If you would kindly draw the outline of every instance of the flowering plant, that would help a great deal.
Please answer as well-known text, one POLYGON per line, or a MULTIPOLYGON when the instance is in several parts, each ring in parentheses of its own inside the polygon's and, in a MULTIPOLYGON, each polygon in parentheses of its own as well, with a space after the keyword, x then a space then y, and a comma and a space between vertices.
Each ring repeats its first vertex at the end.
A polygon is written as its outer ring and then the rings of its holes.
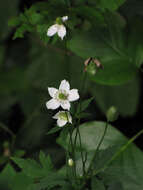
POLYGON ((0 125, 1 132, 0 155, 0 190, 11 190, 108 190, 139 190, 143 188, 142 162, 143 158, 142 147, 140 139, 133 143, 143 132, 141 122, 142 114, 141 86, 142 78, 143 48, 142 35, 143 31, 142 26, 142 2, 134 0, 130 1, 124 0, 117 1, 109 0, 100 0, 96 1, 88 0, 71 0, 25 1, 15 0, 11 3, 7 0, 1 2, 0 11, 1 26, 0 31, 0 106, 0 114, 1 118, 0 125), (16 41, 11 40, 11 35, 16 41), (7 26, 7 22, 12 28, 7 26))

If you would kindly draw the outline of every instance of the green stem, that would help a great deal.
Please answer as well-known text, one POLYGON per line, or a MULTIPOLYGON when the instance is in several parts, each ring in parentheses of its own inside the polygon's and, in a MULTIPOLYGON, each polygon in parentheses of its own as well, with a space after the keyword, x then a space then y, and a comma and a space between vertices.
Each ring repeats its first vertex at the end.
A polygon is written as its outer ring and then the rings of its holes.
POLYGON ((107 131, 108 125, 109 124, 107 120, 106 124, 103 134, 100 140, 96 150, 90 164, 88 168, 87 173, 88 174, 92 168, 93 163, 96 157, 97 152, 98 152, 101 145, 103 141, 107 131))
POLYGON ((143 129, 140 131, 134 136, 124 145, 121 147, 119 151, 115 153, 112 157, 106 164, 104 167, 96 171, 95 171, 94 175, 96 175, 100 172, 105 170, 107 167, 108 169, 108 167, 112 162, 113 161, 119 157, 117 156, 121 156, 119 155, 124 152, 132 142, 136 140, 142 133, 143 135, 143 129))
MULTIPOLYGON (((80 118, 79 118, 76 125, 77 127, 76 128, 76 132, 74 142, 74 147, 76 147, 77 141, 78 136, 79 138, 79 143, 81 154, 82 163, 83 169, 83 177, 85 174, 85 160, 87 159, 84 159, 84 154, 83 153, 82 146, 81 137, 79 129, 80 122, 80 118)), ((83 70, 83 77, 82 75, 83 80, 82 78, 81 88, 80 88, 82 93, 84 94, 85 85, 86 81, 86 74, 83 70)), ((81 110, 81 99, 80 97, 79 106, 79 113, 81 110)))
POLYGON ((6 124, 0 123, 0 128, 4 130, 12 136, 12 138, 15 138, 15 134, 5 125, 6 124))
POLYGON ((16 135, 4 124, 0 122, 0 128, 2 129, 11 135, 12 139, 12 143, 11 146, 13 149, 13 147, 15 143, 16 135))

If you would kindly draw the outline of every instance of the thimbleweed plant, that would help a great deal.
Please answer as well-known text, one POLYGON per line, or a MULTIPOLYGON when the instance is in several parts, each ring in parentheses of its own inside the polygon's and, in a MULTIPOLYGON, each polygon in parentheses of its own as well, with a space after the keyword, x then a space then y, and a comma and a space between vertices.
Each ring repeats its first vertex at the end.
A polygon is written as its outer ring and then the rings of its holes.
MULTIPOLYGON (((17 80, 16 83, 20 89, 20 96, 17 102, 21 102, 20 107, 24 108, 23 112, 26 116, 30 113, 30 119, 26 120, 23 128, 34 133, 32 137, 29 133, 26 137, 28 144, 28 153, 19 150, 15 151, 14 146, 18 138, 4 125, 0 124, 2 129, 6 131, 11 137, 11 142, 4 147, 2 163, 10 162, 3 171, 1 178, 10 178, 9 186, 10 190, 39 190, 112 190, 116 189, 123 190, 141 190, 143 187, 142 168, 143 154, 132 142, 143 133, 143 129, 129 140, 112 126, 118 119, 118 115, 130 115, 135 110, 129 110, 129 114, 126 113, 125 106, 119 104, 128 102, 128 96, 125 102, 123 98, 116 105, 116 99, 120 100, 120 96, 116 97, 115 89, 112 89, 115 85, 119 85, 116 89, 122 91, 122 85, 126 85, 130 81, 134 80, 137 73, 137 68, 142 62, 142 39, 142 32, 139 32, 139 39, 135 40, 136 33, 142 24, 142 20, 138 21, 138 26, 134 26, 134 21, 132 28, 127 24, 130 19, 124 20, 125 10, 122 16, 122 8, 118 13, 118 9, 125 1, 112 2, 112 0, 95 2, 91 1, 69 0, 62 1, 56 0, 36 3, 17 17, 9 22, 10 25, 17 27, 14 38, 23 38, 25 34, 31 35, 30 42, 32 43, 31 55, 36 54, 36 59, 32 60, 29 55, 28 59, 33 61, 27 69, 26 75, 22 73, 17 68, 18 76, 22 76, 21 81, 17 80), (39 137, 36 146, 35 151, 43 144, 47 146, 45 151, 40 151, 38 158, 37 152, 33 155, 36 160, 30 158, 26 159, 30 153, 30 148, 34 143, 35 136, 39 137), (39 89, 43 94, 44 99, 40 95, 40 103, 37 110, 31 115, 32 105, 36 106, 39 89), (28 106, 19 100, 29 98, 30 87, 34 88, 31 96, 32 98, 28 106), (55 142, 60 148, 53 151, 48 147, 55 142), (51 87, 50 81, 56 82, 61 80, 63 78, 58 87, 51 87), (29 85, 21 89, 21 82, 26 81, 29 85), (32 121, 34 119, 34 128, 30 129, 32 121), (112 92, 109 94, 108 85, 112 92), (127 34, 131 36, 126 40, 127 34), (48 94, 45 87, 48 86, 48 94), (40 134, 43 134, 43 142, 40 134), (34 92, 37 96, 33 98, 34 92), (35 126, 38 125, 38 132, 35 126), (23 81, 23 76, 27 77, 23 81), (102 117, 104 121, 99 121, 102 117), (15 167, 15 163, 19 168, 15 167)), ((14 95, 15 90, 15 82, 10 89, 14 95)), ((128 85, 129 90, 128 94, 130 94, 131 86, 128 85)), ((19 146, 24 146, 23 141, 19 146)))

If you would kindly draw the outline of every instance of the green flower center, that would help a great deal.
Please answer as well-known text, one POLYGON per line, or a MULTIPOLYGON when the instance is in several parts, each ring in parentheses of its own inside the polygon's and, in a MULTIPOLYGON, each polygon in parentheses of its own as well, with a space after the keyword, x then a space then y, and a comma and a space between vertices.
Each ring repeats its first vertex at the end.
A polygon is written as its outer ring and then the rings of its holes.
POLYGON ((64 93, 59 93, 58 98, 61 100, 67 100, 67 95, 63 94, 64 93))
POLYGON ((62 24, 62 20, 59 16, 57 19, 56 17, 56 24, 62 25, 60 24, 62 24))
POLYGON ((63 120, 67 121, 68 120, 67 116, 68 117, 66 113, 64 112, 62 113, 60 113, 59 116, 61 120, 63 120))

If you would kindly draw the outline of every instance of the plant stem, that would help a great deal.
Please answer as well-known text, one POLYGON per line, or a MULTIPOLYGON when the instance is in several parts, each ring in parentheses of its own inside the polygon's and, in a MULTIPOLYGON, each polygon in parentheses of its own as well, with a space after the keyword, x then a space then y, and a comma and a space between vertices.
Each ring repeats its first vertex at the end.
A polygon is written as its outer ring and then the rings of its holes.
POLYGON ((1 128, 11 135, 13 139, 13 136, 15 139, 15 134, 4 124, 0 122, 0 128, 1 128))
POLYGON ((11 147, 13 148, 13 147, 15 143, 16 135, 4 124, 0 122, 0 128, 4 130, 11 135, 12 139, 11 147))
POLYGON ((105 170, 107 167, 108 169, 108 167, 112 162, 113 161, 119 157, 117 156, 121 156, 119 155, 124 152, 128 147, 131 143, 133 143, 142 133, 143 135, 143 129, 140 131, 127 142, 126 144, 121 147, 119 151, 115 153, 112 157, 106 164, 104 167, 96 171, 95 171, 94 175, 96 175, 100 172, 105 170))
POLYGON ((97 152, 98 152, 101 145, 103 141, 107 131, 108 125, 109 124, 107 120, 106 122, 106 125, 102 136, 100 140, 96 150, 90 164, 88 168, 87 173, 88 174, 92 168, 93 163, 96 157, 97 152))

